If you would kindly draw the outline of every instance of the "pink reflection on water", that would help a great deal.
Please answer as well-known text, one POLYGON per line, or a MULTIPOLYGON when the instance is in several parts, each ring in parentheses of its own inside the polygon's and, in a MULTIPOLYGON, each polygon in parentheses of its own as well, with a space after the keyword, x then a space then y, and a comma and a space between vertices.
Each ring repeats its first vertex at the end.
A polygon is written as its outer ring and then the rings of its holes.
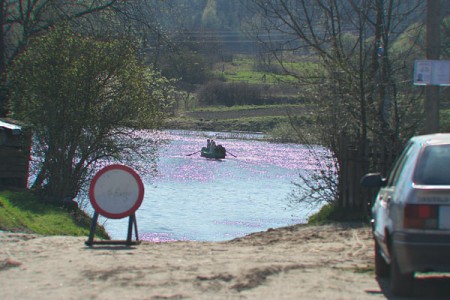
POLYGON ((278 179, 290 176, 297 170, 319 170, 328 167, 321 164, 329 159, 330 153, 325 149, 318 147, 314 149, 316 157, 311 152, 306 146, 291 144, 276 144, 263 141, 249 140, 224 139, 220 140, 216 139, 216 143, 224 146, 228 153, 227 158, 223 160, 211 160, 200 157, 199 150, 206 145, 206 139, 211 137, 192 134, 187 135, 172 133, 166 133, 165 138, 170 141, 161 151, 166 159, 160 160, 159 167, 161 173, 160 179, 183 181, 188 181, 192 180, 202 182, 212 181, 221 176, 236 176, 236 172, 220 166, 223 164, 232 165, 234 170, 237 168, 254 176, 278 179))
POLYGON ((174 179, 182 180, 194 179, 202 182, 207 181, 210 179, 214 179, 214 173, 209 170, 205 168, 199 168, 199 164, 186 164, 188 165, 183 165, 179 166, 174 170, 172 170, 171 175, 170 177, 174 179), (199 169, 201 169, 201 172, 199 172, 199 169))
POLYGON ((256 147, 253 143, 237 142, 231 146, 237 148, 232 150, 244 154, 240 157, 245 161, 253 164, 274 166, 291 170, 302 169, 313 169, 317 168, 316 161, 311 155, 308 149, 300 145, 284 144, 276 144, 264 142, 259 143, 256 147))
POLYGON ((189 241, 189 239, 185 237, 180 239, 176 239, 172 237, 172 235, 168 233, 163 233, 152 232, 148 233, 140 234, 139 236, 139 240, 154 243, 165 243, 170 242, 185 241, 189 241))

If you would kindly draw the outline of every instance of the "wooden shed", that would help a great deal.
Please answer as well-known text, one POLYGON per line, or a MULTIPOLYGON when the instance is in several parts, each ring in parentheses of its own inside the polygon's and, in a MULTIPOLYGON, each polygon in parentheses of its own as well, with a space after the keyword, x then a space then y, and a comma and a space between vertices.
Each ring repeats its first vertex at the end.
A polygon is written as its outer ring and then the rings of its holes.
POLYGON ((29 172, 29 167, 31 143, 31 131, 20 125, 16 122, 10 120, 0 119, 0 189, 11 188, 27 188, 29 172))

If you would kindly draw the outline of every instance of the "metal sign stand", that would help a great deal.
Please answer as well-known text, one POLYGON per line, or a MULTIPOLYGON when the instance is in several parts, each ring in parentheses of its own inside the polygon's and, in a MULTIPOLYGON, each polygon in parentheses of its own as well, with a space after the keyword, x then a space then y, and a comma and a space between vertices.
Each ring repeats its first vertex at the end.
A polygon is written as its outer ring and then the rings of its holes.
POLYGON ((93 177, 89 190, 90 201, 94 208, 94 213, 90 230, 89 238, 85 243, 88 247, 96 244, 118 244, 133 245, 140 244, 137 227, 135 212, 142 203, 144 196, 144 185, 140 177, 134 170, 127 166, 115 164, 107 166, 102 169, 93 177), (95 242, 94 239, 99 214, 107 218, 118 219, 129 217, 127 240, 125 241, 104 240, 95 242), (133 226, 136 239, 136 241, 132 241, 133 226))
POLYGON ((91 247, 95 244, 106 245, 125 245, 129 246, 133 245, 137 245, 141 243, 139 240, 138 234, 137 223, 136 218, 134 213, 129 216, 129 223, 128 227, 127 240, 108 240, 94 241, 95 232, 97 224, 99 213, 95 210, 93 217, 90 229, 89 239, 85 243, 86 245, 91 247), (133 228, 134 226, 134 230, 136 241, 132 241, 132 236, 133 228))

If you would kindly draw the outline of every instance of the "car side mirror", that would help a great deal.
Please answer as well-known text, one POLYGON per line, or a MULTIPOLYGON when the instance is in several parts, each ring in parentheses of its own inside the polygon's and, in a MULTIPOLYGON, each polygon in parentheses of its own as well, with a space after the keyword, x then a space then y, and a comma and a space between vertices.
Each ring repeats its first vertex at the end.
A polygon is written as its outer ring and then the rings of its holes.
POLYGON ((360 183, 363 187, 370 188, 377 188, 382 187, 386 185, 386 179, 382 177, 380 173, 368 173, 361 178, 360 183))

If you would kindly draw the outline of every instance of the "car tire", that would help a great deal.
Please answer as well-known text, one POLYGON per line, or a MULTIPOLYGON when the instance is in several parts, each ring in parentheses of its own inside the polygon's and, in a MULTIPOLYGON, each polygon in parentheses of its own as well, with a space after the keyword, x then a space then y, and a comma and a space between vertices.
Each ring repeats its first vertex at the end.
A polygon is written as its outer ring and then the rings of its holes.
POLYGON ((409 296, 413 293, 414 273, 415 272, 401 273, 397 260, 394 249, 392 249, 391 261, 390 266, 390 278, 391 290, 394 295, 399 296, 409 296))
POLYGON ((374 261, 375 265, 375 272, 376 276, 381 278, 388 277, 389 275, 390 267, 388 263, 387 264, 380 252, 381 251, 379 246, 377 242, 375 241, 374 249, 375 255, 374 261))

